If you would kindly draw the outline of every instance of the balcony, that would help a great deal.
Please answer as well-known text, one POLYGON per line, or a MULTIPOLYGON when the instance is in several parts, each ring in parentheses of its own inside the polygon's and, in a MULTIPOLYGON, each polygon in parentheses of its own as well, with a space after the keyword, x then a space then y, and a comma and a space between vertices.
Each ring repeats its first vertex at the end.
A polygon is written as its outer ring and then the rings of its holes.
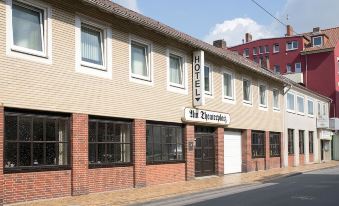
POLYGON ((297 83, 302 83, 303 85, 303 73, 287 73, 282 76, 284 76, 289 79, 297 83))

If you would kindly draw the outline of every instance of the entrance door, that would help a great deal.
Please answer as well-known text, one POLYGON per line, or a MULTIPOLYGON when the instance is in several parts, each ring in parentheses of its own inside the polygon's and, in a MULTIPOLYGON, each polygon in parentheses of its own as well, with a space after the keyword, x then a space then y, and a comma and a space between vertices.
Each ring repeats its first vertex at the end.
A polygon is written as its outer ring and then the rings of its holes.
POLYGON ((241 172, 242 170, 242 162, 241 141, 241 132, 227 131, 225 131, 224 136, 224 174, 237 173, 241 172))
POLYGON ((196 140, 195 151, 195 176, 199 177, 200 176, 206 176, 215 174, 215 160, 214 141, 214 137, 213 133, 196 133, 195 136, 196 140))

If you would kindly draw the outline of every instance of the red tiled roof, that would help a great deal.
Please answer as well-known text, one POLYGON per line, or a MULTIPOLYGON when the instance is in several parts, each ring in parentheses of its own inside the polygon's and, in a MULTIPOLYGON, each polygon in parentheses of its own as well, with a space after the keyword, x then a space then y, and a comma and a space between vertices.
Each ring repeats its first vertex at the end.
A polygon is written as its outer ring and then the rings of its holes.
POLYGON ((318 52, 332 50, 336 45, 339 40, 339 27, 334 27, 336 28, 323 29, 325 30, 320 30, 320 32, 316 33, 311 32, 305 33, 303 34, 309 37, 311 40, 311 36, 324 35, 326 35, 328 38, 327 42, 321 46, 317 47, 312 47, 311 42, 310 43, 304 50, 302 53, 314 52, 318 52))

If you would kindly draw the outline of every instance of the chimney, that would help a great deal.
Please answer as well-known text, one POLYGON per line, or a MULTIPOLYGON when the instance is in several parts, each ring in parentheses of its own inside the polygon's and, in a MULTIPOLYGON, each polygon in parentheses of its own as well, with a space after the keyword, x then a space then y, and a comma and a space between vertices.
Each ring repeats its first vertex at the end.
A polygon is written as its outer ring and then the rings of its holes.
POLYGON ((245 36, 245 43, 249 43, 248 42, 252 41, 252 35, 250 33, 246 33, 245 36))
POLYGON ((222 39, 218 40, 213 41, 213 46, 223 49, 227 49, 226 41, 222 39))
POLYGON ((293 34, 293 27, 291 25, 287 25, 286 28, 286 32, 285 36, 292 36, 293 34))
POLYGON ((314 27, 313 29, 313 33, 321 32, 320 31, 320 27, 314 27))

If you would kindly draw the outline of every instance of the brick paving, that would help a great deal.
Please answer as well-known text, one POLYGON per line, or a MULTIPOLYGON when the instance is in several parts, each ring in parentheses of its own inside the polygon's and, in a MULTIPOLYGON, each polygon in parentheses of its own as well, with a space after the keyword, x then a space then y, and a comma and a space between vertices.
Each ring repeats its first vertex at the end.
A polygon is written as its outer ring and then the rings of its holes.
POLYGON ((339 161, 330 161, 330 162, 318 164, 312 164, 295 167, 282 168, 246 173, 226 175, 222 177, 215 177, 217 176, 200 178, 190 181, 181 182, 140 188, 136 188, 116 191, 90 194, 81 196, 71 196, 62 198, 43 200, 12 204, 10 205, 25 206, 106 206, 123 205, 134 204, 181 195, 205 191, 205 190, 229 187, 246 184, 256 183, 283 176, 300 172, 304 172, 337 166, 339 166, 339 161))

